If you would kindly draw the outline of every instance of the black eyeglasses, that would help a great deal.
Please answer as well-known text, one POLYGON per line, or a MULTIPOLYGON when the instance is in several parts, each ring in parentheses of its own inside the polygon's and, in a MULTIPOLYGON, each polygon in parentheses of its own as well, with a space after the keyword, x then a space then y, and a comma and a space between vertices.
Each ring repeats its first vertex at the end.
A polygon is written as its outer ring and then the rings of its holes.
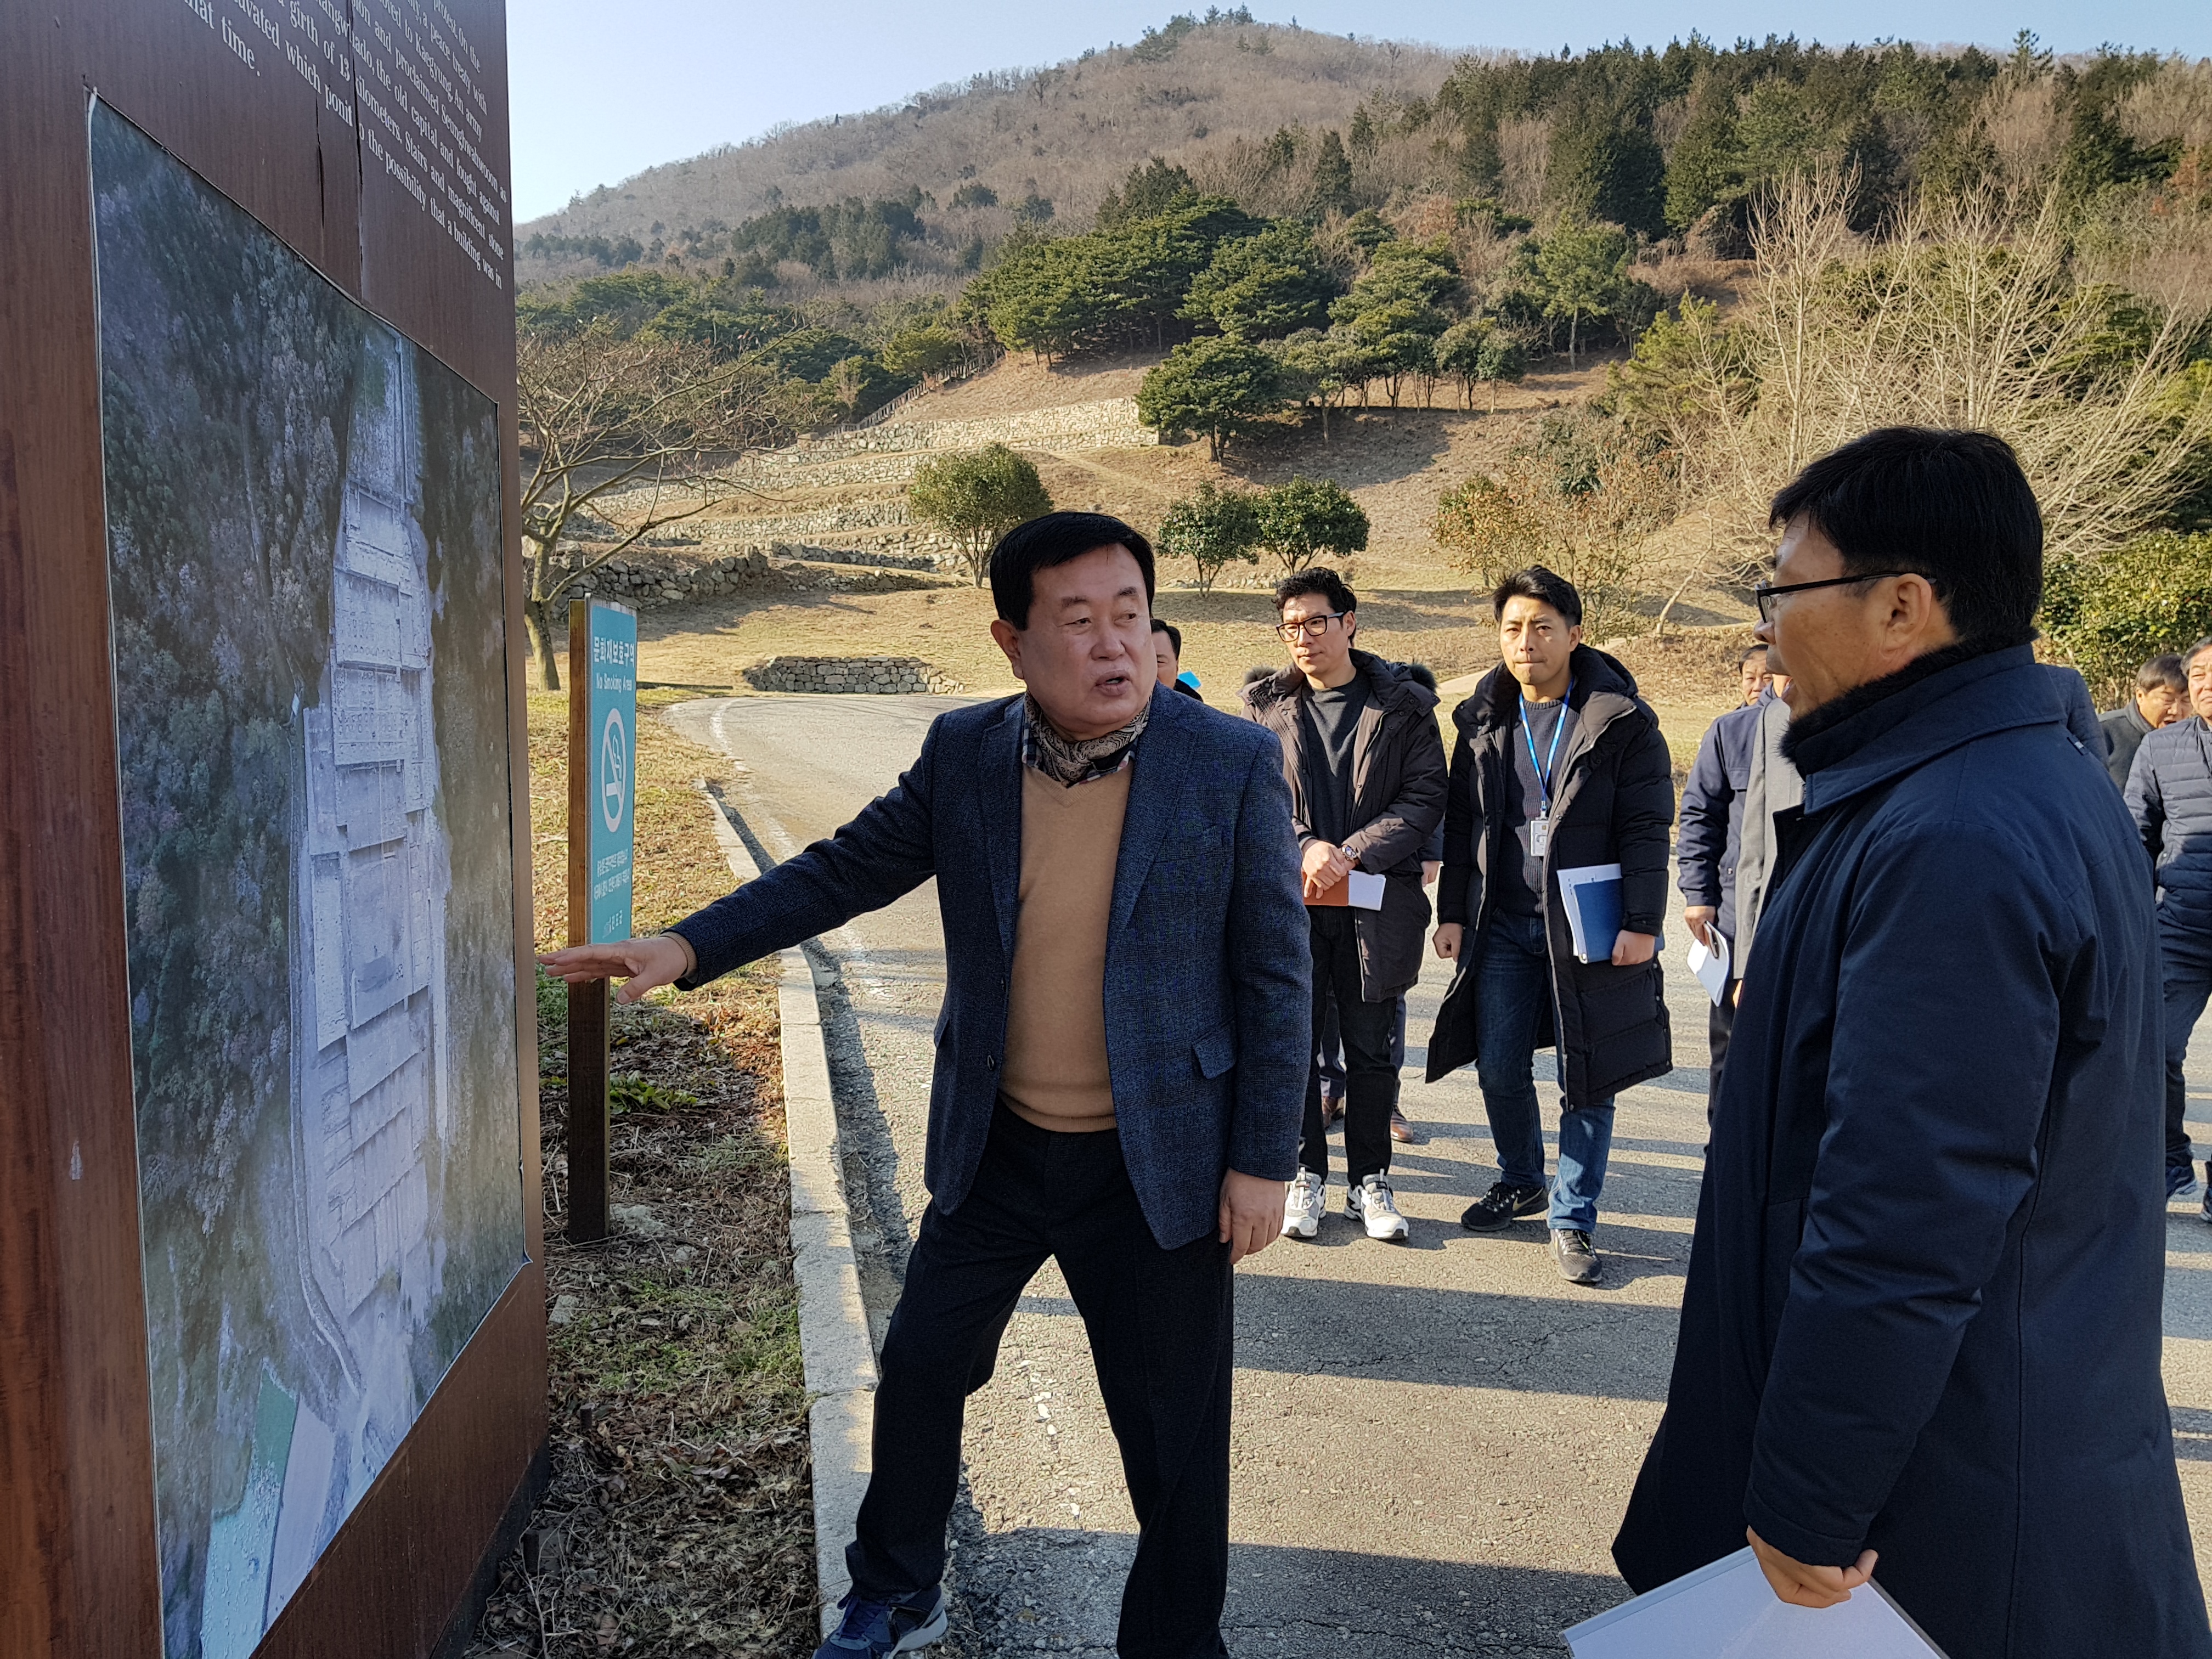
POLYGON ((1820 580, 1778 586, 1759 584, 1753 589, 1761 623, 1771 623, 1773 619, 1773 600, 1780 596, 1834 586, 1860 583, 1914 573, 1898 571, 1887 571, 1850 575, 1820 580))
POLYGON ((1317 640, 1325 635, 1330 624, 1349 613, 1322 613, 1279 625, 1274 631, 1286 641, 1295 641, 1302 633, 1307 637, 1317 640))

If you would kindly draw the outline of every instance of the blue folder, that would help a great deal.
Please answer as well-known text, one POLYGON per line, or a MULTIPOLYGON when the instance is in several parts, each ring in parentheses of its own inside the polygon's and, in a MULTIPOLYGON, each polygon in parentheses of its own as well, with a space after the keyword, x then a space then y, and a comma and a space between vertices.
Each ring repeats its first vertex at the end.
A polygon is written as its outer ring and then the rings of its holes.
POLYGON ((1609 961, 1622 924, 1622 883, 1620 866, 1613 864, 1559 870, 1555 876, 1570 927, 1575 956, 1584 963, 1609 961))

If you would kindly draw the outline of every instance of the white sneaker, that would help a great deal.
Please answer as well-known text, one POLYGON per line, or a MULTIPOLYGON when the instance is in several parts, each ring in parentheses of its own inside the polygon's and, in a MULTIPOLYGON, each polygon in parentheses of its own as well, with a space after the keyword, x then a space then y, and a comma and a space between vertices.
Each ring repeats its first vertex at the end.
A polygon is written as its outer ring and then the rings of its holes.
POLYGON ((1316 1237, 1320 1220, 1325 1212, 1325 1188, 1323 1177, 1310 1170, 1302 1170, 1288 1189, 1281 1236, 1311 1240, 1316 1237))
POLYGON ((1406 1242, 1409 1237, 1409 1222, 1398 1212, 1391 1188, 1385 1176, 1370 1175, 1359 1185, 1347 1188, 1346 1212, 1347 1217, 1363 1221, 1369 1238, 1391 1242, 1406 1242))

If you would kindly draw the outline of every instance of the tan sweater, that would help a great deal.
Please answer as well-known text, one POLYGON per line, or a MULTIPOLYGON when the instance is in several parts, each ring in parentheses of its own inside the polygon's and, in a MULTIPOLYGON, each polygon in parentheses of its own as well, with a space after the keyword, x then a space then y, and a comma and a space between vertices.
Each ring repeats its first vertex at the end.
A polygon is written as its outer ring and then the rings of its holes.
POLYGON ((1133 769, 1126 767, 1109 776, 1067 787, 1030 768, 1024 768, 1019 901, 1009 990, 1009 1013, 1001 1092, 1016 1114, 1038 1127, 1065 1133, 1102 1131, 1115 1125, 1103 1018, 1103 973, 1115 867, 1133 769))

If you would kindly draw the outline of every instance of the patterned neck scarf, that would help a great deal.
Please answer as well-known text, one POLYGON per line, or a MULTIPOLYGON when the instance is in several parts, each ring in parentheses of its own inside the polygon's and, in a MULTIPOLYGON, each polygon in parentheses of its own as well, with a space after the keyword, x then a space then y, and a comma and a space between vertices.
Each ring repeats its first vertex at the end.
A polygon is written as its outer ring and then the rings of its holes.
POLYGON ((1060 733, 1032 697, 1024 694, 1024 763, 1067 787, 1111 775, 1129 763, 1135 743, 1145 729, 1151 712, 1149 696, 1131 722, 1115 731, 1091 739, 1073 740, 1060 733))

